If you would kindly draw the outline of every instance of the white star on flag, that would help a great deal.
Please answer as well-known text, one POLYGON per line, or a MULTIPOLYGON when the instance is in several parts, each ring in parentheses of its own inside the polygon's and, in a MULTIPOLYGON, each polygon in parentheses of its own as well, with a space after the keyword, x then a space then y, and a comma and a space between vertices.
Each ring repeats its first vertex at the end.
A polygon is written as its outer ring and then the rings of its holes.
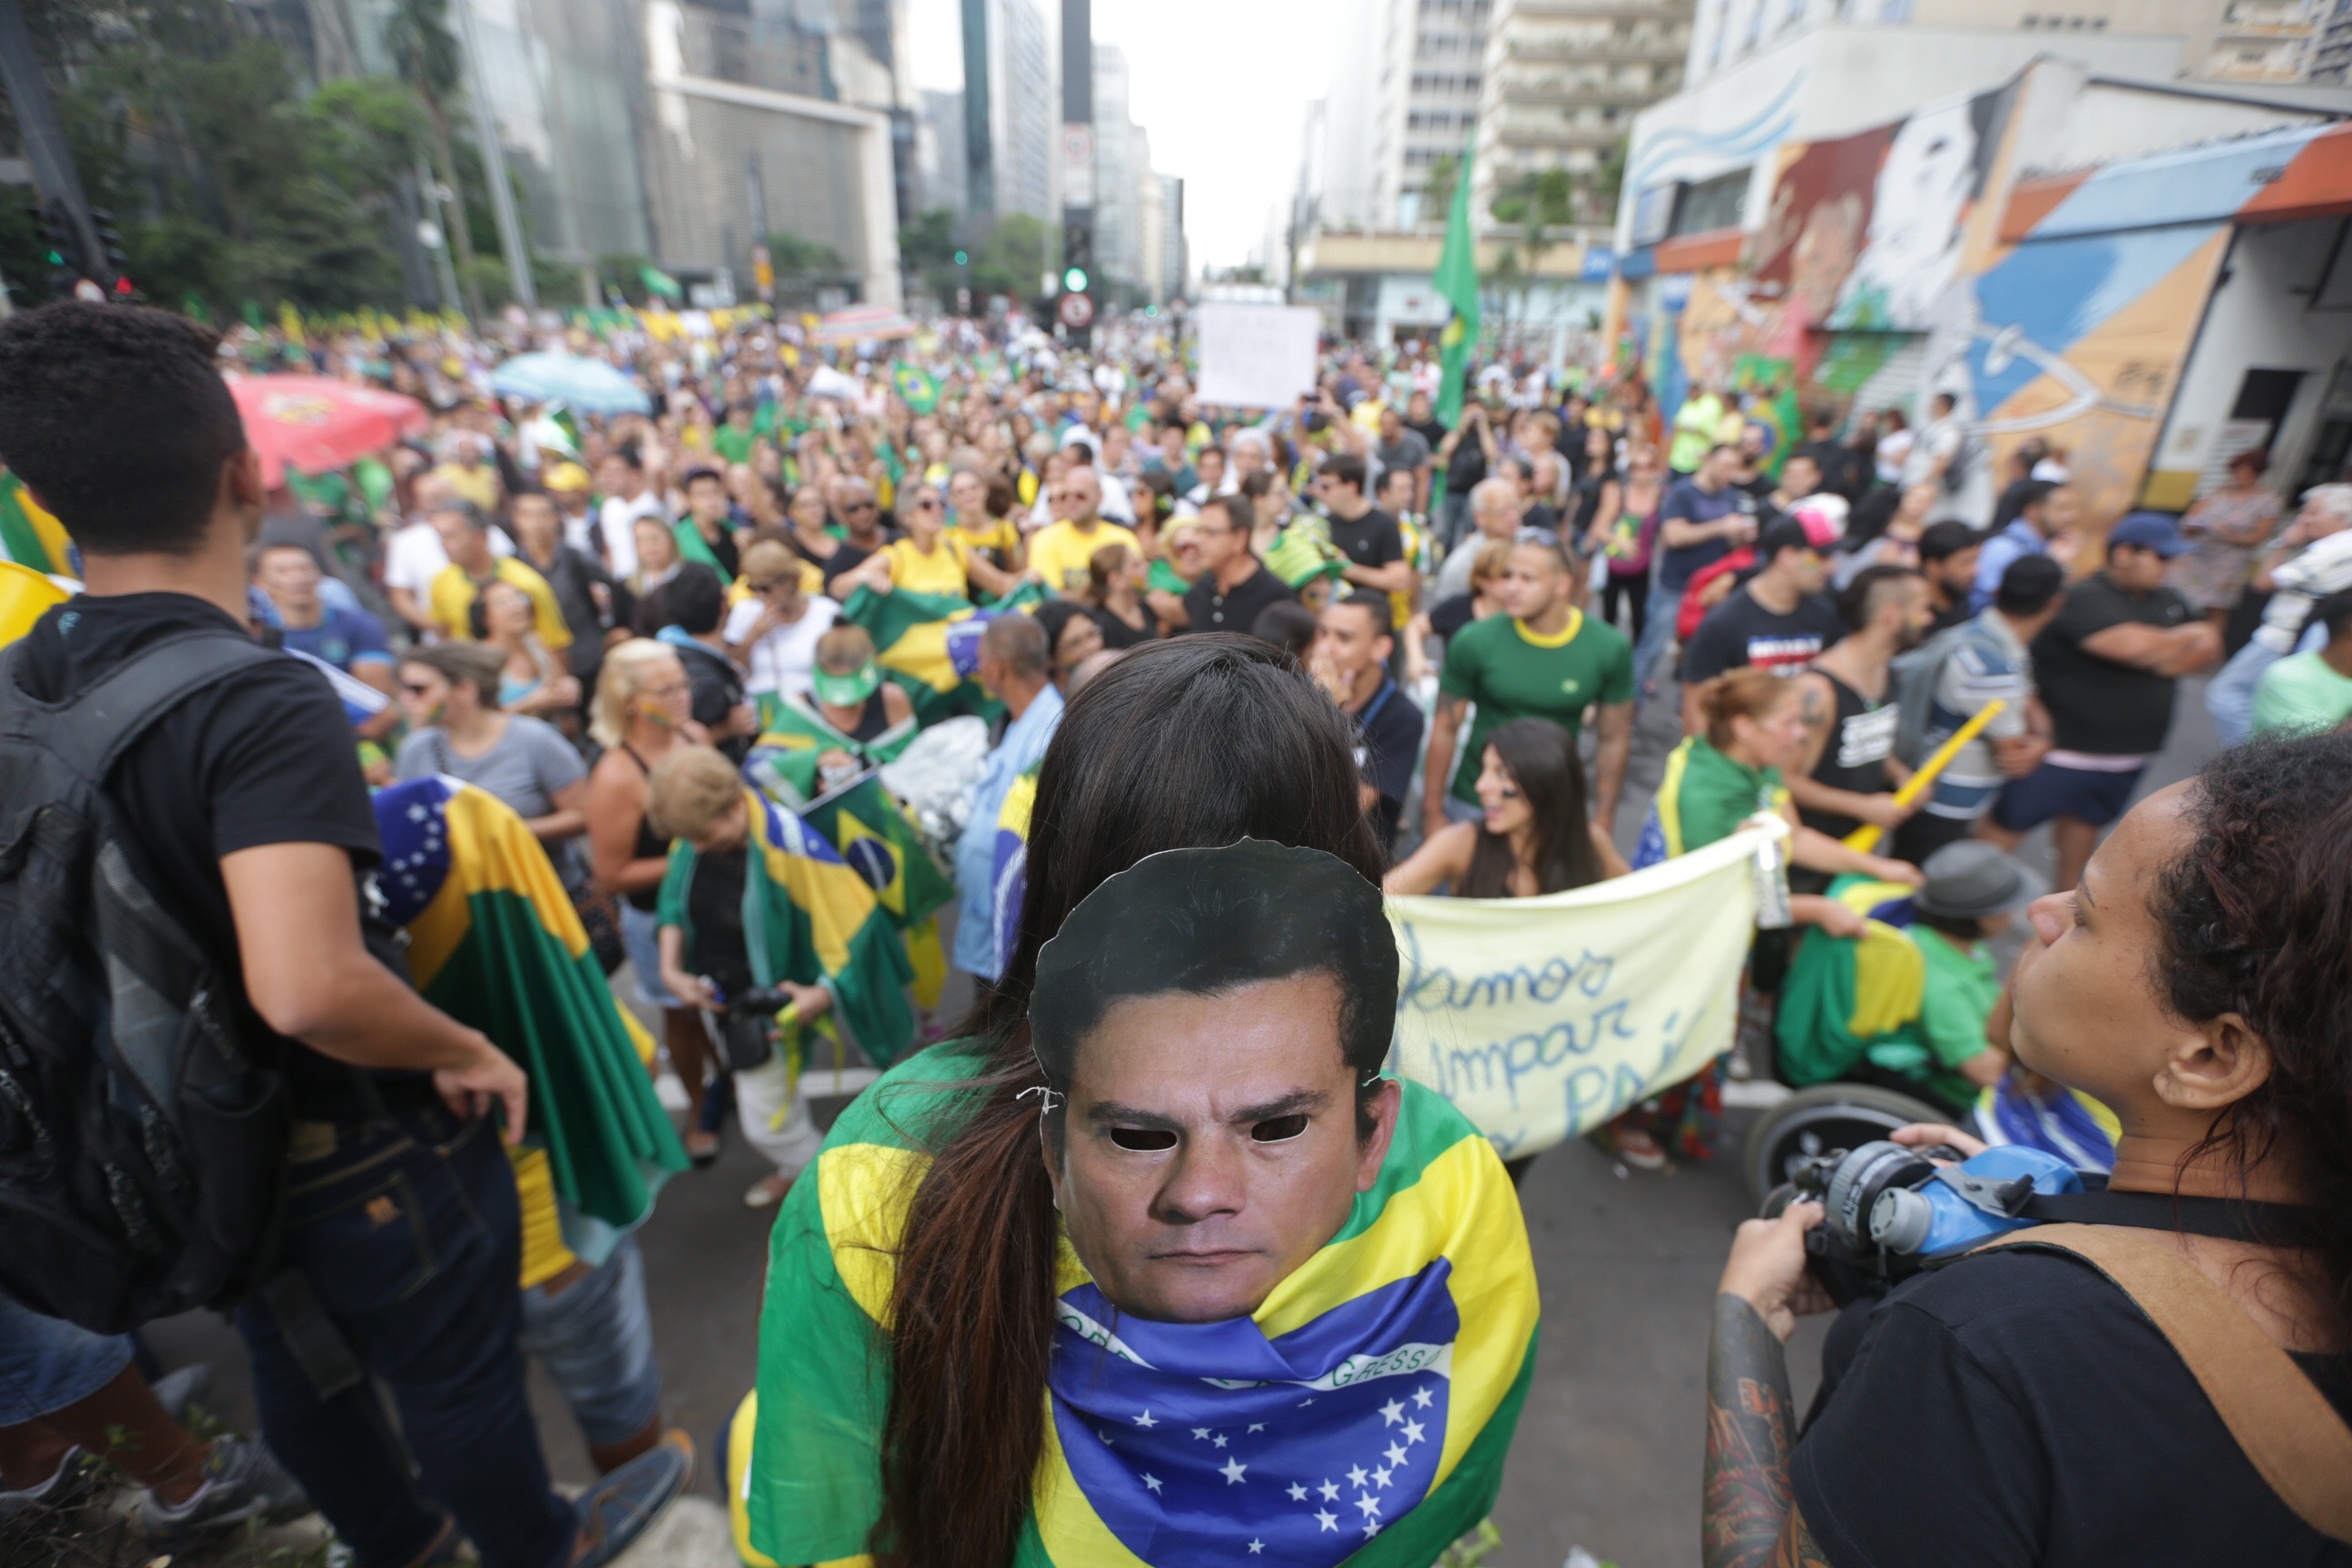
POLYGON ((1423 1424, 1413 1421, 1406 1421, 1404 1427, 1404 1434, 1408 1446, 1423 1440, 1424 1429, 1423 1424))
POLYGON ((1156 1495, 1160 1492, 1163 1483, 1155 1476, 1146 1473, 1139 1478, 1149 1489, 1156 1495))
POLYGON ((1220 1433, 1214 1436, 1213 1440, 1213 1446, 1217 1448, 1222 1449, 1227 1447, 1227 1440, 1223 1434, 1220 1433))
POLYGON ((1391 1471, 1386 1467, 1372 1471, 1372 1479, 1380 1488, 1385 1489, 1391 1484, 1391 1471))
POLYGON ((1406 1452, 1402 1447, 1392 1443, 1383 1453, 1391 1467, 1402 1467, 1406 1461, 1406 1452))
POLYGON ((1339 1500, 1340 1488, 1328 1478, 1320 1484, 1319 1490, 1322 1500, 1339 1500))
POLYGON ((1236 1459, 1229 1459, 1228 1464, 1219 1471, 1226 1477, 1229 1485, 1242 1483, 1246 1468, 1236 1459))
POLYGON ((1159 1424, 1147 1408, 1142 1413, 1133 1418, 1134 1424, 1147 1429, 1154 1427, 1159 1424))
POLYGON ((1263 1553, 1264 1547, 1262 1540, 1255 1539, 1247 1544, 1251 1554, 1255 1555, 1263 1553))
POLYGON ((1210 1429, 1205 1426, 1192 1428, 1192 1435, 1195 1440, 1206 1440, 1210 1435, 1210 1429))
POLYGON ((1360 1465, 1351 1468, 1348 1473, 1349 1484, 1361 1489, 1365 1485, 1369 1473, 1360 1465))
POLYGON ((1403 1418, 1403 1406, 1402 1403, 1392 1399, 1390 1403, 1381 1408, 1385 1426, 1394 1426, 1403 1418))
POLYGON ((1429 1385, 1423 1385, 1414 1391, 1414 1403, 1416 1408, 1426 1409, 1431 1406, 1434 1390, 1429 1385))
POLYGON ((1367 1494, 1358 1498, 1356 1505, 1368 1517, 1377 1517, 1380 1512, 1380 1504, 1375 1497, 1367 1494))
POLYGON ((1099 1431, 1098 1436, 1107 1446, 1112 1443, 1111 1435, 1107 1431, 1099 1431))
POLYGON ((1287 1489, 1288 1494, 1292 1500, 1307 1500, 1309 1495, 1307 1487, 1298 1483, 1293 1483, 1287 1489))
POLYGON ((1338 1522, 1336 1516, 1328 1511, 1318 1510, 1316 1515, 1321 1531, 1337 1531, 1338 1522))
POLYGON ((1366 1539, 1372 1538, 1378 1534, 1381 1527, 1381 1521, 1375 1519, 1366 1523, 1363 1528, 1363 1533, 1366 1539))
POLYGON ((1265 1430, 1265 1423, 1260 1422, 1250 1424, 1246 1432, 1253 1434, 1265 1430))

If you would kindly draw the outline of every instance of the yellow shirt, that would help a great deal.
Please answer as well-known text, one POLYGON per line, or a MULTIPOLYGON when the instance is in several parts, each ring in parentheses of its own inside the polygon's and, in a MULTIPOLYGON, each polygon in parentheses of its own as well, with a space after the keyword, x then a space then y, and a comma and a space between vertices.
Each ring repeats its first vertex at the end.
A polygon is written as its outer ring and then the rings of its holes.
POLYGON ((1028 565, 1047 589, 1062 595, 1076 595, 1089 586, 1089 563, 1095 552, 1110 544, 1122 544, 1141 554, 1139 542, 1132 531, 1118 524, 1099 520, 1091 531, 1082 532, 1074 523, 1061 520, 1038 531, 1030 542, 1028 565))
POLYGON ((431 471, 456 496, 469 502, 486 514, 496 511, 500 491, 499 470, 489 464, 480 464, 469 468, 457 463, 443 463, 431 471))
POLYGON ((882 552, 888 561, 892 586, 920 593, 966 596, 966 546, 952 533, 943 531, 929 554, 919 550, 911 539, 900 539, 890 543, 882 552))
POLYGON ((1009 519, 992 519, 978 530, 959 522, 949 524, 948 532, 962 543, 967 552, 995 552, 998 564, 1008 566, 1018 558, 1020 537, 1017 528, 1009 519))
MULTIPOLYGON (((501 557, 494 563, 493 577, 521 589, 532 601, 534 629, 543 646, 551 653, 569 647, 573 640, 549 584, 533 568, 512 557, 501 557)), ((436 629, 446 638, 462 641, 473 637, 468 617, 479 590, 465 570, 453 563, 434 577, 428 590, 429 615, 436 629)))

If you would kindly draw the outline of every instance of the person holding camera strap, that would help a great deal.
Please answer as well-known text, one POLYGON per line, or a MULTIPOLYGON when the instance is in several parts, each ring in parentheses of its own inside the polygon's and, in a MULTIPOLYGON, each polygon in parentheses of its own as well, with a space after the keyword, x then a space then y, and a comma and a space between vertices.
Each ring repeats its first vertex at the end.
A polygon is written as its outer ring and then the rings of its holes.
MULTIPOLYGON (((1911 1276, 1876 1303, 1844 1373, 1797 1435, 1782 1346, 1799 1315, 1831 1304, 1805 1244, 1824 1211, 1810 1202, 1742 1226, 1720 1284, 1710 1353, 1703 1540, 1706 1568, 1786 1563, 1837 1568, 2245 1563, 2352 1565, 2352 1017, 2343 981, 2352 948, 2352 735, 2336 732, 2241 747, 2137 806, 2091 859, 2078 887, 2032 905, 2033 941, 2018 961, 2011 1044, 2021 1063, 2108 1104, 2123 1125, 2108 1194, 2073 1211, 2097 1222, 2029 1226, 1911 1276)), ((1975 1142, 1948 1128, 1910 1127, 1895 1137, 1916 1146, 1975 1142)))

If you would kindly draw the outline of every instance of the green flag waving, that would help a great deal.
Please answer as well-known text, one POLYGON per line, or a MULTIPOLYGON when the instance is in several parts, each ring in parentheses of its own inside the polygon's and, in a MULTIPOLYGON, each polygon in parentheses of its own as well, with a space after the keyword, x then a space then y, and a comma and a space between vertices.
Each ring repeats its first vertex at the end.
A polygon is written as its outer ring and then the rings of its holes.
POLYGON ((924 416, 934 411, 939 401, 940 390, 937 381, 928 371, 899 363, 893 366, 893 384, 898 394, 914 414, 924 416))
POLYGON ((1465 373, 1480 331, 1478 281, 1470 217, 1473 149, 1466 146, 1455 179, 1448 224, 1433 281, 1436 291, 1452 306, 1452 316, 1440 335, 1442 377, 1436 405, 1437 418, 1450 427, 1460 418, 1465 394, 1465 373))
POLYGON ((676 279, 655 267, 647 265, 640 267, 641 282, 649 294, 673 300, 683 300, 684 290, 676 279))

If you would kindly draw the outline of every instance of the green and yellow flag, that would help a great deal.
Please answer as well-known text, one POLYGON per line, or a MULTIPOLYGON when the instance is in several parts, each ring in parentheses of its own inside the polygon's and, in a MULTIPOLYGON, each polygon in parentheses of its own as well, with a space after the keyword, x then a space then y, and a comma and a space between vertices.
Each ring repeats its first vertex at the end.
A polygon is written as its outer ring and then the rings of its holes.
POLYGON ((913 413, 919 416, 926 416, 935 411, 940 396, 940 388, 936 380, 928 371, 901 363, 894 363, 892 372, 894 389, 913 413))
MULTIPOLYGON (((913 1037, 913 1015, 906 992, 914 976, 905 944, 866 879, 797 816, 747 786, 743 795, 750 821, 743 901, 745 952, 755 984, 765 988, 785 981, 806 985, 822 984, 835 995, 835 1014, 872 1062, 885 1067, 906 1050, 913 1037)), ((693 942, 688 895, 699 857, 690 843, 674 843, 657 901, 660 923, 680 927, 693 942)))
POLYGON ((826 721, 809 697, 766 691, 756 698, 761 730, 746 758, 744 776, 765 795, 793 811, 804 810, 824 793, 819 760, 829 752, 841 751, 865 769, 895 760, 918 734, 918 719, 911 718, 865 742, 854 739, 826 721))
POLYGON ((47 574, 71 577, 79 575, 70 555, 70 541, 59 520, 41 507, 16 475, 0 468, 0 558, 47 574))
POLYGON ((392 921, 406 929, 411 977, 425 1000, 487 1036, 520 1066, 530 1082, 526 1142, 544 1150, 557 1197, 581 1213, 623 1230, 642 1221, 663 1179, 688 1163, 644 1065, 651 1043, 638 1044, 643 1029, 611 994, 573 905, 539 842, 512 809, 481 789, 444 775, 386 787, 373 797, 384 857, 376 879, 392 921))
MULTIPOLYGON (((1245 1319, 1210 1324, 1153 1323, 1115 1312, 1065 1241, 1057 1271, 1045 1443, 1013 1568, 1218 1568, 1252 1559, 1322 1568, 1424 1568, 1488 1514, 1532 1373, 1539 1300, 1517 1195, 1492 1146, 1436 1092, 1406 1083, 1395 1136, 1377 1179, 1333 1237, 1245 1319)), ((959 1045, 936 1048, 896 1068, 843 1113, 814 1169, 788 1195, 772 1236, 751 1438, 739 1484, 755 1553, 778 1563, 860 1563, 881 1503, 877 1445, 889 1395, 887 1318, 905 1218, 929 1157, 976 1100, 966 1085, 985 1072, 985 1056, 959 1045)))
POLYGON ((1438 419, 1451 428, 1460 418, 1465 395, 1465 374, 1480 331, 1479 286, 1471 216, 1474 146, 1465 146, 1455 178, 1448 226, 1433 280, 1436 291, 1451 305, 1453 314, 1440 334, 1441 378, 1435 409, 1438 419))
POLYGON ((1003 613, 1029 613, 1045 595, 1034 584, 1024 583, 1012 594, 988 605, 976 607, 960 596, 921 593, 900 587, 885 595, 861 586, 844 605, 838 620, 865 627, 874 642, 883 671, 909 694, 919 723, 928 724, 956 710, 993 711, 976 680, 980 636, 988 619, 1003 613))

